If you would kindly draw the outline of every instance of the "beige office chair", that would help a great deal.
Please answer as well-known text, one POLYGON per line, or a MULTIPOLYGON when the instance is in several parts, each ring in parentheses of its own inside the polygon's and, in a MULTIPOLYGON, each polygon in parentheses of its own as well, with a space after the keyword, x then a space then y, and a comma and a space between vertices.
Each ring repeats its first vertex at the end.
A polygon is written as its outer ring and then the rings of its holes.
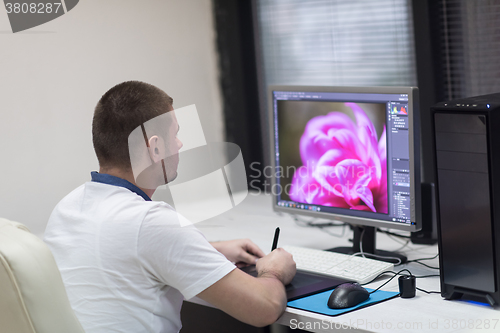
POLYGON ((28 228, 21 224, 0 218, 0 332, 11 333, 84 333, 83 329, 71 308, 61 276, 52 254, 44 242, 29 232, 28 228))

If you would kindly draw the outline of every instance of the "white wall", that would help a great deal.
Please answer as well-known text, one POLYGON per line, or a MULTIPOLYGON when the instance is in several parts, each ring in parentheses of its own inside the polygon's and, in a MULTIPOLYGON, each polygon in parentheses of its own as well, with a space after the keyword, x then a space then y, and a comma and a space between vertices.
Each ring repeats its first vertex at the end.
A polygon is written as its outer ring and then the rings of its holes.
POLYGON ((43 25, 15 34, 11 32, 6 10, 0 9, 0 216, 26 224, 34 234, 42 234, 53 207, 69 192, 91 178, 89 172, 98 168, 91 141, 91 126, 93 109, 103 93, 116 84, 128 80, 140 80, 156 85, 174 98, 174 108, 196 103, 208 141, 222 141, 223 128, 217 71, 211 0, 82 0, 74 9, 61 17, 43 25))

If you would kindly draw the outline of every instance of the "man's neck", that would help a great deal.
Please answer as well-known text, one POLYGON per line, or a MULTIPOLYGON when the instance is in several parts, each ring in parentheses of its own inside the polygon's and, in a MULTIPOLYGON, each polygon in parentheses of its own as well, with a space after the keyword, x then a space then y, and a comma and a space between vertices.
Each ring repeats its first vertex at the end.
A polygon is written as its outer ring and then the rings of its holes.
POLYGON ((133 175, 131 171, 118 168, 115 167, 107 168, 100 167, 99 172, 101 174, 106 174, 120 178, 128 181, 136 186, 142 190, 150 198, 151 198, 155 191, 155 189, 147 189, 139 187, 136 183, 133 175))

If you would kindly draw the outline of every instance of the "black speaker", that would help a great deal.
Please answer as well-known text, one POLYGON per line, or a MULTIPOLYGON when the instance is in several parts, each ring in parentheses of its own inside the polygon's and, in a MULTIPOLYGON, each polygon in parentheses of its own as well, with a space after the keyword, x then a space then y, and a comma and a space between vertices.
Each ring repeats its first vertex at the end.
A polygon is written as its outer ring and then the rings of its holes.
POLYGON ((438 241, 440 260, 441 294, 446 300, 467 296, 480 297, 493 306, 500 304, 500 118, 500 93, 438 103, 431 108, 435 150, 438 241))
POLYGON ((422 226, 421 230, 416 232, 412 232, 410 238, 412 243, 417 244, 423 244, 432 245, 438 243, 437 228, 436 205, 435 187, 434 183, 422 183, 421 188, 422 226))

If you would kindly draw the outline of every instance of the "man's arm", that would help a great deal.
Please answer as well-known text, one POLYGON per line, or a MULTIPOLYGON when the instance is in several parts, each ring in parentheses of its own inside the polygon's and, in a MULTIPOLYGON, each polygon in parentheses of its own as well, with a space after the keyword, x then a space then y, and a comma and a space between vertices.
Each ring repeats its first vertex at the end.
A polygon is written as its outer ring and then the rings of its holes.
POLYGON ((248 324, 256 326, 266 326, 276 321, 286 308, 286 295, 284 286, 290 282, 295 274, 296 268, 291 254, 280 248, 268 255, 260 259, 257 263, 258 278, 253 277, 237 269, 234 270, 199 294, 198 297, 212 304, 237 319, 248 324))
POLYGON ((239 239, 235 240, 214 242, 209 242, 217 251, 221 253, 230 261, 234 263, 239 267, 245 266, 249 264, 256 264, 257 260, 265 256, 262 250, 254 243, 248 239, 239 239))

